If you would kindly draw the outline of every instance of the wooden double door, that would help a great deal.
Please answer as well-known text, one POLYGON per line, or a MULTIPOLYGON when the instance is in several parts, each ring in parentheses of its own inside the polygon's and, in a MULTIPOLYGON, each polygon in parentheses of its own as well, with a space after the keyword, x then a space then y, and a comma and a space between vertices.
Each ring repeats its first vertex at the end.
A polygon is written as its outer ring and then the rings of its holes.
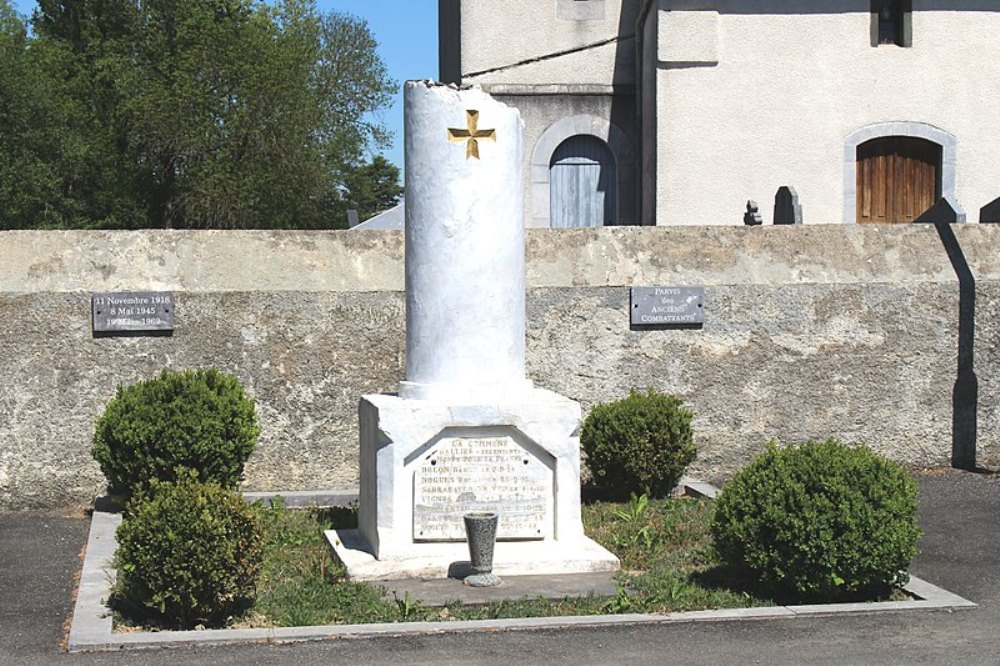
POLYGON ((940 178, 942 153, 941 146, 930 141, 909 137, 886 137, 869 141, 857 147, 857 222, 862 223, 899 224, 912 222, 935 203, 941 196, 940 178))

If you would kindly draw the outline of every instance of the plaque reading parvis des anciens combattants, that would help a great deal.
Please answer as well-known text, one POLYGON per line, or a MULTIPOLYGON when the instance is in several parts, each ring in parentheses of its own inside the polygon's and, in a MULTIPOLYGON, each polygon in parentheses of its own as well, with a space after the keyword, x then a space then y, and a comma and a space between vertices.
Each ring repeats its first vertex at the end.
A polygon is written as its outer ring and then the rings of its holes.
POLYGON ((631 287, 631 297, 630 320, 632 326, 695 326, 705 323, 704 304, 705 291, 703 287, 680 286, 682 287, 631 287))
POLYGON ((172 331, 174 327, 174 308, 172 292, 118 292, 116 293, 96 293, 92 295, 93 332, 98 333, 119 333, 172 331))

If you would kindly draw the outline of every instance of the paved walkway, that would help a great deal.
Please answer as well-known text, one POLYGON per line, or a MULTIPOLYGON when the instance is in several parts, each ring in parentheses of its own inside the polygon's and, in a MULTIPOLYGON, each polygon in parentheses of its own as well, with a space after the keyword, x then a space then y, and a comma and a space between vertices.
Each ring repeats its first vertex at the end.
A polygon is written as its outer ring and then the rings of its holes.
POLYGON ((214 666, 293 663, 297 666, 316 664, 547 664, 619 664, 946 664, 1000 664, 1000 478, 948 471, 921 476, 921 522, 926 533, 912 573, 980 604, 980 609, 955 613, 934 612, 827 618, 739 621, 704 624, 434 636, 330 641, 284 646, 265 645, 71 656, 60 651, 65 619, 69 617, 73 574, 79 570, 79 553, 85 541, 88 522, 83 516, 46 513, 0 514, 0 664, 210 664, 214 666))

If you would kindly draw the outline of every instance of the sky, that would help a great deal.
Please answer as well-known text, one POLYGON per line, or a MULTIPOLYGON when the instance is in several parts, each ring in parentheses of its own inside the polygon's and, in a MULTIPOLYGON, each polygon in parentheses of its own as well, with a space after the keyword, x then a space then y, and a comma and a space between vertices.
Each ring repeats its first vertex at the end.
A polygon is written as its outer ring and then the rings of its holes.
MULTIPOLYGON (((437 0, 316 0, 318 10, 325 13, 332 10, 355 15, 366 20, 379 45, 379 53, 387 65, 390 76, 400 85, 391 107, 385 110, 381 119, 394 135, 392 147, 385 152, 387 158, 403 168, 403 151, 402 84, 405 80, 438 78, 437 47, 437 0)), ((35 0, 14 0, 13 4, 17 12, 29 16, 36 5, 35 0)))

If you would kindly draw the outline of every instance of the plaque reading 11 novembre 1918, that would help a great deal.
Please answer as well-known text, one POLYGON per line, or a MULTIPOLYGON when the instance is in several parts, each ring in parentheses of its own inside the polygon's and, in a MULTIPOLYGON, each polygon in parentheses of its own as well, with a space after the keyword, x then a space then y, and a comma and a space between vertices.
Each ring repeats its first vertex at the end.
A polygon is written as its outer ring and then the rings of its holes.
POLYGON ((93 329, 95 333, 172 331, 174 327, 174 308, 172 292, 118 292, 116 293, 96 293, 92 295, 93 329))

